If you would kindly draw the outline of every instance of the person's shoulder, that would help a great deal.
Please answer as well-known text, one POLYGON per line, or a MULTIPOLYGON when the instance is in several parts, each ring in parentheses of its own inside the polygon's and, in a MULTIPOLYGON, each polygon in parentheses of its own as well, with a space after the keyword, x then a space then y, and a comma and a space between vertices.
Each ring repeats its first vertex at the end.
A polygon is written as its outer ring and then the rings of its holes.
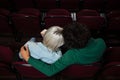
POLYGON ((96 38, 95 41, 101 43, 99 42, 105 43, 105 42, 103 38, 96 38))
POLYGON ((97 45, 102 47, 106 47, 106 44, 103 38, 96 38, 95 41, 97 45))
POLYGON ((90 40, 100 40, 104 41, 103 38, 99 38, 101 37, 95 38, 91 37, 90 40))
POLYGON ((96 40, 103 40, 103 38, 96 38, 96 40))
POLYGON ((102 46, 106 46, 106 44, 103 38, 90 38, 90 40, 88 42, 87 47, 92 47, 90 46, 94 47, 93 46, 99 47, 102 46))
POLYGON ((103 38, 92 38, 94 37, 90 38, 89 42, 94 42, 92 41, 99 42, 105 42, 103 38))
POLYGON ((52 50, 48 48, 44 43, 40 42, 38 42, 39 46, 40 46, 51 51, 52 50))

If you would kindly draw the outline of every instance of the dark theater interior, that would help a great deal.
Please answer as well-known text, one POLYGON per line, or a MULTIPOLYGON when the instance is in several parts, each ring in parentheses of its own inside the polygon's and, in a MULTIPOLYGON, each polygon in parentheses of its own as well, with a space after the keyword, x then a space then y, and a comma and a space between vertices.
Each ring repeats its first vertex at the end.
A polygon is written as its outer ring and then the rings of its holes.
POLYGON ((120 0, 0 0, 0 80, 120 80, 120 0), (86 65, 74 64, 68 67, 63 70, 52 76, 48 76, 41 72, 36 69, 23 60, 19 58, 18 54, 22 45, 24 45, 31 37, 35 37, 37 41, 41 41, 42 40, 42 36, 40 34, 41 31, 55 25, 64 27, 67 23, 68 24, 73 22, 76 22, 86 24, 87 26, 90 30, 91 31, 91 35, 95 38, 97 38, 101 37, 105 42, 107 46, 107 47, 100 61, 92 64, 86 65))

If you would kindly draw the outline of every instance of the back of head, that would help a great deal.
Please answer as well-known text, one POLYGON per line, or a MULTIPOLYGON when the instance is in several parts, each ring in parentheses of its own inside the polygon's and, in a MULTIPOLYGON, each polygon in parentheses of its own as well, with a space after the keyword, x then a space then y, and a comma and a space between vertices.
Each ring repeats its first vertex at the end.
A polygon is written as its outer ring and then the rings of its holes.
POLYGON ((88 42, 89 38, 90 40, 91 34, 89 30, 86 26, 86 25, 75 22, 74 22, 70 24, 69 24, 65 26, 64 25, 63 35, 65 44, 63 45, 63 49, 68 50, 68 49, 77 48, 75 49, 80 48, 81 48, 85 47, 88 42))
POLYGON ((64 40, 62 34, 63 28, 62 28, 58 26, 53 26, 48 29, 43 37, 43 44, 50 49, 52 49, 54 52, 56 50, 64 44, 64 40))

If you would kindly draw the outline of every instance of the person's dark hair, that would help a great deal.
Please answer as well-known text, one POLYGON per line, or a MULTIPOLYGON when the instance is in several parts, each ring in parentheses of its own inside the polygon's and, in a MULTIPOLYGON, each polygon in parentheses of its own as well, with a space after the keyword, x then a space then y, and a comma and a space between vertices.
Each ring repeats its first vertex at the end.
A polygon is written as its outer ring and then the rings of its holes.
POLYGON ((75 22, 64 26, 63 33, 64 40, 65 44, 61 47, 66 50, 74 48, 78 49, 81 48, 85 47, 88 42, 89 38, 90 40, 91 34, 89 30, 86 25, 75 22))

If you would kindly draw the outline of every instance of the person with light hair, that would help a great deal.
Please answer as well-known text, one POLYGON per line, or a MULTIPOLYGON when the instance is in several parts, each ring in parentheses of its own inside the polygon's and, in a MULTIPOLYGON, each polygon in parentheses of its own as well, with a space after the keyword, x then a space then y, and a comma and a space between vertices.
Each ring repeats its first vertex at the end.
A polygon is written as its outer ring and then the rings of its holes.
POLYGON ((25 61, 32 65, 32 67, 33 67, 39 71, 47 76, 52 76, 58 73, 59 72, 60 72, 68 67, 70 67, 72 65, 77 64, 84 65, 88 65, 98 62, 100 62, 103 57, 103 55, 105 51, 107 46, 106 45, 105 41, 101 38, 93 38, 90 31, 87 27, 87 25, 76 22, 75 22, 68 24, 63 27, 62 36, 63 34, 64 40, 64 44, 61 49, 62 51, 63 49, 65 50, 61 52, 64 53, 60 59, 59 59, 54 63, 49 65, 45 63, 44 62, 33 58, 34 57, 29 56, 29 50, 27 46, 25 50, 23 46, 22 46, 20 50, 21 54, 25 61))
MULTIPOLYGON (((42 61, 47 63, 50 64, 51 64, 58 60, 62 55, 61 49, 60 48, 64 43, 64 39, 62 35, 63 28, 62 28, 58 26, 51 26, 50 28, 46 29, 45 28, 42 32, 41 30, 41 36, 43 37, 43 41, 41 42, 35 42, 35 38, 34 37, 32 38, 27 42, 26 42, 24 46, 25 46, 24 48, 27 46, 29 48, 30 56, 34 58, 42 60, 42 61)), ((22 60, 22 57, 20 53, 19 52, 19 56, 22 60)))

